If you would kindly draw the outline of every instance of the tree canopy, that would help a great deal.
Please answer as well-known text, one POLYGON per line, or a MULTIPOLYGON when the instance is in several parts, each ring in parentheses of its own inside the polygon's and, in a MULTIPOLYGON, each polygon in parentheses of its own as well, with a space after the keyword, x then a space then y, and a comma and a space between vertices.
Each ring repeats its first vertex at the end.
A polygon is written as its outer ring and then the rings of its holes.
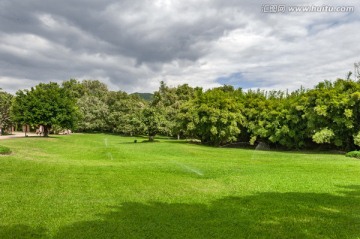
POLYGON ((0 104, 1 108, 0 123, 4 126, 14 123, 37 125, 43 125, 48 128, 54 125, 90 132, 96 131, 118 133, 127 135, 146 134, 151 141, 156 134, 165 135, 170 137, 199 139, 203 143, 214 145, 222 145, 234 142, 248 142, 252 144, 263 142, 278 147, 293 149, 324 147, 348 150, 360 148, 360 81, 355 81, 348 79, 338 79, 333 82, 327 81, 321 82, 312 89, 301 89, 291 92, 235 89, 231 86, 224 86, 206 90, 191 87, 187 84, 171 87, 161 82, 158 90, 153 93, 151 101, 142 99, 140 94, 128 94, 122 91, 110 91, 105 84, 95 80, 86 80, 81 82, 74 79, 63 82, 61 87, 57 83, 41 84, 29 90, 19 90, 14 97, 4 92, 0 92, 0 104))
POLYGON ((19 90, 16 94, 12 107, 12 115, 13 121, 23 124, 27 124, 36 126, 41 125, 44 127, 44 136, 47 136, 52 126, 59 126, 65 128, 74 128, 77 120, 76 107, 75 101, 66 89, 53 82, 48 84, 41 83, 35 87, 32 87, 31 90, 19 90))
POLYGON ((237 140, 241 131, 240 129, 245 123, 245 116, 242 114, 243 106, 240 100, 242 94, 241 90, 235 90, 231 87, 225 86, 224 87, 216 88, 204 92, 200 90, 197 91, 194 98, 182 106, 180 118, 183 122, 183 126, 187 135, 193 136, 200 139, 201 142, 216 145, 220 145, 237 140))
POLYGON ((10 111, 13 97, 12 95, 1 90, 1 87, 0 90, 0 129, 5 128, 11 125, 10 111))

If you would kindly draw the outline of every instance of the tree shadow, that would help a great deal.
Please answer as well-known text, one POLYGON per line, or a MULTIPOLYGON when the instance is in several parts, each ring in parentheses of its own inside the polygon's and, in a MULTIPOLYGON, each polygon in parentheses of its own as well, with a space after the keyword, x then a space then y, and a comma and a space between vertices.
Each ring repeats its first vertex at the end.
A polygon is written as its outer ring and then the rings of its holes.
POLYGON ((162 141, 156 140, 152 141, 146 140, 138 140, 137 138, 135 143, 135 138, 133 141, 123 142, 117 143, 121 145, 137 144, 152 143, 159 143, 162 141))
POLYGON ((167 139, 163 141, 167 143, 180 144, 189 144, 191 143, 185 140, 170 139, 167 139))
POLYGON ((59 136, 51 135, 45 137, 43 136, 30 136, 24 137, 22 138, 31 139, 52 139, 59 138, 59 136))
POLYGON ((29 226, 21 224, 17 224, 19 225, 5 226, 1 226, 0 224, 0 238, 5 239, 21 239, 40 238, 51 238, 47 235, 47 231, 44 227, 33 228, 29 226))
POLYGON ((228 197, 206 204, 165 203, 159 202, 142 203, 128 202, 116 207, 109 208, 110 212, 103 215, 98 215, 98 220, 78 222, 60 229, 54 238, 58 239, 67 238, 228 238, 343 238, 358 238, 360 234, 360 186, 352 186, 344 189, 341 195, 290 192, 286 193, 259 193, 251 196, 239 197, 228 197))
POLYGON ((10 138, 11 139, 21 139, 36 140, 40 140, 53 139, 57 139, 62 138, 58 136, 60 135, 50 135, 45 137, 43 136, 34 135, 30 136, 16 137, 10 138))
POLYGON ((291 192, 283 193, 272 192, 260 193, 254 195, 241 197, 228 197, 214 201, 208 204, 167 203, 159 202, 142 203, 128 202, 115 207, 109 207, 109 213, 97 215, 98 219, 90 221, 82 221, 59 228, 58 232, 52 237, 48 236, 46 229, 42 228, 32 228, 26 225, 0 226, 0 238, 53 238, 58 239, 81 238, 194 238, 224 238, 228 239, 237 238, 360 238, 360 185, 342 187, 338 195, 328 194, 291 192))

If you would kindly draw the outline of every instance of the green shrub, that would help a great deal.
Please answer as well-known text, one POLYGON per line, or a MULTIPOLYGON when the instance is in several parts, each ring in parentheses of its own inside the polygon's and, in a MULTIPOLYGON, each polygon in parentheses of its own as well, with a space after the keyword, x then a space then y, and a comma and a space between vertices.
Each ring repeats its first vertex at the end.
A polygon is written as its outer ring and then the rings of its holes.
POLYGON ((3 146, 0 145, 0 154, 10 154, 11 152, 10 148, 3 146))
POLYGON ((360 159, 360 151, 351 151, 345 154, 347 155, 344 156, 351 157, 352 157, 360 159))
POLYGON ((314 142, 318 143, 319 144, 326 143, 330 143, 331 139, 335 136, 334 132, 331 129, 325 128, 320 131, 315 133, 312 138, 314 142))
POLYGON ((354 135, 354 144, 358 146, 360 146, 360 131, 356 134, 358 135, 354 135))

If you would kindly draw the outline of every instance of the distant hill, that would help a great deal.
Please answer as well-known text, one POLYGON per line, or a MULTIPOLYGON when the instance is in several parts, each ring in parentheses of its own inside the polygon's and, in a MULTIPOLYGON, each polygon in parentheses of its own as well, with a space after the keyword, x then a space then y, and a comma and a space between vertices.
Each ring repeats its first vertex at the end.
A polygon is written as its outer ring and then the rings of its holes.
POLYGON ((151 101, 153 99, 153 95, 155 94, 149 93, 140 93, 137 92, 133 93, 133 95, 137 95, 141 98, 147 101, 151 101))

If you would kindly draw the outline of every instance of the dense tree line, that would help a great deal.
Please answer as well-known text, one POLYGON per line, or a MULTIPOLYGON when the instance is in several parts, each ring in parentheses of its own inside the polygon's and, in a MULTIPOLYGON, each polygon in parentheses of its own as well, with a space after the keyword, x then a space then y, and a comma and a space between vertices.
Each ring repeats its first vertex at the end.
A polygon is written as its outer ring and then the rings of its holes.
POLYGON ((224 86, 207 90, 200 88, 193 88, 186 84, 171 88, 161 81, 159 89, 151 96, 151 100, 142 99, 140 94, 131 94, 121 91, 110 91, 105 84, 95 80, 89 80, 79 81, 72 79, 59 85, 55 83, 41 84, 29 90, 20 90, 13 96, 0 90, 0 127, 6 127, 15 123, 35 125, 42 125, 48 128, 69 128, 82 132, 109 132, 127 135, 134 135, 145 134, 149 136, 149 140, 153 140, 155 135, 165 135, 177 138, 190 138, 199 139, 203 143, 217 146, 241 141, 253 144, 264 142, 277 147, 292 149, 299 149, 323 146, 348 150, 359 148, 360 144, 360 81, 338 79, 334 82, 326 81, 320 83, 312 89, 302 89, 292 92, 252 90, 245 91, 228 86, 224 86))

